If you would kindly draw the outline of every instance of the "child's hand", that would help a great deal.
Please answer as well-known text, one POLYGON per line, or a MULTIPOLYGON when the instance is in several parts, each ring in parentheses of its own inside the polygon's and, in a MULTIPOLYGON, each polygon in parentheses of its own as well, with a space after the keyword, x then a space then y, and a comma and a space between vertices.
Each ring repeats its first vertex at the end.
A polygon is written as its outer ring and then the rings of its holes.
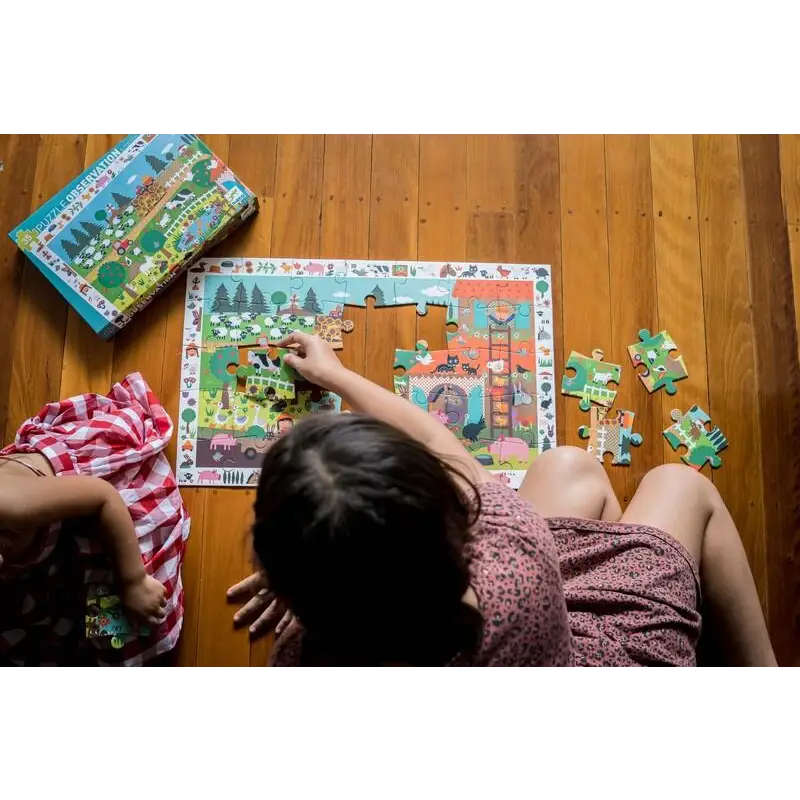
POLYGON ((295 350, 284 357, 284 362, 289 366, 297 370, 303 378, 325 389, 331 389, 336 375, 344 369, 336 354, 328 343, 315 336, 296 331, 275 344, 276 346, 295 350))
POLYGON ((142 579, 127 584, 123 589, 122 598, 124 605, 132 612, 151 625, 157 625, 164 621, 166 601, 164 585, 149 575, 145 575, 142 579))

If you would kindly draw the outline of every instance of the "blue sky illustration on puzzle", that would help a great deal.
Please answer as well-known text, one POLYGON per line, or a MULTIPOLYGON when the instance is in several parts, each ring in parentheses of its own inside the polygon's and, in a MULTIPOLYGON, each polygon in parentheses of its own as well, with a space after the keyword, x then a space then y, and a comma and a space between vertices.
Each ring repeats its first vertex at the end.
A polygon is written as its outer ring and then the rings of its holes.
POLYGON ((365 306, 365 297, 374 295, 376 285, 383 293, 385 305, 407 305, 416 304, 419 312, 424 313, 427 304, 446 305, 450 302, 457 308, 456 298, 450 299, 451 284, 435 278, 403 281, 390 278, 371 278, 349 277, 341 282, 331 277, 322 278, 311 276, 243 277, 206 274, 204 304, 206 311, 211 310, 218 285, 224 282, 231 298, 239 283, 243 284, 249 295, 257 284, 268 302, 271 294, 279 290, 291 298, 292 294, 297 294, 297 304, 303 306, 309 289, 313 289, 318 303, 326 314, 336 306, 345 304, 365 306))

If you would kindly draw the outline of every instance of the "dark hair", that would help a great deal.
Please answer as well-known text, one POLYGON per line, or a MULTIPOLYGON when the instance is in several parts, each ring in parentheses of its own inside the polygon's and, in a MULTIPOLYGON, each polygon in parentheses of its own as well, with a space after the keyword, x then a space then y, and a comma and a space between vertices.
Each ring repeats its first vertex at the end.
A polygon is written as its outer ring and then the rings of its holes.
POLYGON ((470 581, 464 548, 479 511, 478 491, 451 465, 436 457, 423 445, 396 428, 365 415, 329 413, 308 417, 275 443, 265 455, 255 505, 254 548, 274 592, 291 608, 304 627, 303 663, 352 664, 401 663, 419 665, 441 664, 479 644, 482 624, 479 612, 461 601, 470 581))

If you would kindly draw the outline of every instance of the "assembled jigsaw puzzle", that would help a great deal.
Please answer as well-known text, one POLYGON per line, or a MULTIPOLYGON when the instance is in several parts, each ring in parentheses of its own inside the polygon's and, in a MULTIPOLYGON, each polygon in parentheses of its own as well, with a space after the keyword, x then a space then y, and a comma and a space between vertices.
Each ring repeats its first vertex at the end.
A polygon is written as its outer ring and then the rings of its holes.
POLYGON ((134 134, 125 138, 8 235, 96 332, 106 338, 113 335, 208 246, 222 239, 258 208, 255 196, 201 140, 190 134, 134 134))
POLYGON ((598 461, 603 462, 604 453, 612 453, 612 465, 631 465, 631 447, 640 445, 643 440, 640 434, 632 432, 635 416, 635 412, 624 410, 616 410, 612 412, 602 408, 591 407, 591 422, 589 426, 581 426, 578 431, 580 438, 589 440, 587 446, 587 452, 594 454, 598 461))
POLYGON ((629 346, 628 351, 635 369, 642 364, 646 368, 636 373, 650 394, 663 387, 669 395, 674 395, 677 390, 674 383, 687 377, 688 373, 682 356, 672 357, 671 352, 678 349, 672 338, 665 329, 652 337, 648 329, 641 329, 639 333, 640 342, 629 346))
POLYGON ((579 405, 581 410, 588 411, 593 403, 608 408, 612 406, 617 393, 615 388, 609 387, 609 383, 619 384, 621 373, 621 366, 603 361, 604 355, 602 350, 594 349, 591 358, 573 350, 566 364, 566 368, 575 371, 575 376, 564 375, 562 379, 562 394, 581 398, 579 405))
POLYGON ((675 423, 662 432, 673 449, 677 450, 683 444, 687 449, 686 453, 681 457, 685 464, 699 471, 707 462, 713 468, 720 468, 722 461, 718 454, 728 446, 728 441, 722 432, 718 427, 708 428, 711 419, 707 413, 698 406, 694 404, 685 415, 676 409, 670 414, 675 423))
POLYGON ((398 351, 397 361, 407 372, 395 378, 395 388, 453 430, 479 461, 516 487, 536 454, 555 446, 555 407, 553 395, 553 319, 549 266, 540 265, 451 264, 233 258, 202 260, 190 269, 187 282, 181 385, 180 438, 177 472, 181 485, 245 485, 257 483, 262 454, 301 416, 340 409, 340 397, 303 384, 283 365, 282 352, 270 345, 293 330, 316 332, 336 347, 345 346, 354 324, 344 318, 344 305, 366 306, 366 297, 373 297, 376 306, 413 305, 424 315, 428 304, 444 306, 456 330, 448 333, 448 351, 430 351, 424 341, 413 351, 398 351))

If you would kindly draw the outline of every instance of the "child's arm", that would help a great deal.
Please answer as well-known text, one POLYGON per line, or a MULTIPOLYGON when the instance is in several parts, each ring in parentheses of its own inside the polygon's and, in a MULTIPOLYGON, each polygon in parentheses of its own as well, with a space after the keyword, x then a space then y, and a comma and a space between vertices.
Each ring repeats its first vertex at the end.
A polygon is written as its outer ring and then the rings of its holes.
POLYGON ((365 413, 404 431, 425 445, 433 452, 455 466, 468 479, 474 483, 482 483, 492 479, 489 473, 469 455, 456 437, 443 425, 415 405, 353 372, 345 369, 330 346, 317 337, 299 332, 294 332, 277 344, 282 347, 296 347, 296 352, 285 356, 285 363, 295 369, 308 380, 337 393, 357 411, 365 413))
POLYGON ((122 585, 122 599, 126 606, 146 619, 152 624, 157 624, 163 616, 164 587, 145 573, 132 520, 123 500, 113 487, 99 478, 84 476, 64 476, 59 477, 28 478, 4 477, 0 485, 0 526, 7 529, 41 527, 66 518, 94 515, 99 516, 104 540, 110 552, 122 585))

